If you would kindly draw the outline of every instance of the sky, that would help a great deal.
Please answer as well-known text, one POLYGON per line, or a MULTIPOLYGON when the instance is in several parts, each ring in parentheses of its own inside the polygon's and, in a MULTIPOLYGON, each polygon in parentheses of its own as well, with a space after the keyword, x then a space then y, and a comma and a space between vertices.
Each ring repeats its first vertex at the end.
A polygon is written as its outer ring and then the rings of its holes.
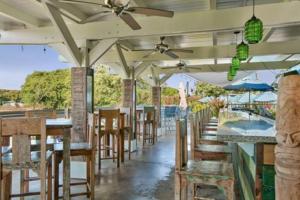
POLYGON ((58 60, 58 54, 52 49, 46 46, 34 45, 36 46, 25 46, 13 45, 0 45, 0 89, 20 89, 25 80, 26 76, 31 73, 35 71, 49 71, 58 69, 62 69, 70 67, 71 65, 67 63, 63 63, 58 60), (47 50, 44 53, 44 48, 47 50))
MULTIPOLYGON (((69 68, 72 64, 60 62, 58 58, 59 54, 51 48, 45 46, 37 45, 33 46, 7 45, 0 45, 0 89, 20 89, 25 80, 26 76, 36 71, 49 71, 59 69, 69 68), (43 51, 45 47, 46 51, 43 51)), ((169 86, 176 88, 178 88, 180 82, 183 82, 185 86, 188 81, 189 83, 189 89, 193 88, 196 82, 196 80, 186 75, 182 74, 175 74, 165 83, 169 86)), ((257 73, 258 79, 265 82, 269 83, 273 82, 278 71, 267 70, 257 73)), ((256 76, 253 73, 252 78, 256 76)))

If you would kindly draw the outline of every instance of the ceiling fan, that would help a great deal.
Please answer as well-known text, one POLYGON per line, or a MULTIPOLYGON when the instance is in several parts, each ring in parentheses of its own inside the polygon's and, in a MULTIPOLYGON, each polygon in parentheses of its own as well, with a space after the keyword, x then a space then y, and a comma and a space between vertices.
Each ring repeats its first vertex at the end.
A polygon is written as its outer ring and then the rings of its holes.
POLYGON ((199 70, 201 69, 199 67, 195 67, 187 66, 187 65, 184 61, 180 60, 179 63, 175 64, 177 65, 173 67, 164 67, 160 69, 166 69, 164 70, 169 69, 178 69, 180 71, 189 73, 190 71, 191 73, 190 69, 194 69, 199 70))
MULTIPOLYGON (((153 49, 151 53, 144 56, 143 58, 147 58, 156 53, 159 53, 164 54, 174 59, 178 59, 180 57, 174 53, 176 52, 181 53, 193 53, 193 50, 179 49, 170 49, 168 45, 164 42, 165 38, 166 37, 160 37, 160 43, 155 45, 155 49, 153 49)), ((139 51, 146 51, 144 50, 136 50, 139 51)))
POLYGON ((142 28, 132 16, 130 13, 137 14, 142 14, 148 16, 172 17, 174 16, 174 12, 165 10, 150 8, 142 7, 129 7, 129 5, 130 1, 127 0, 127 3, 124 4, 122 1, 118 0, 104 0, 104 3, 98 2, 100 3, 94 2, 90 2, 82 0, 60 0, 60 2, 76 4, 87 4, 99 6, 107 10, 98 13, 89 17, 79 23, 83 23, 82 24, 101 20, 107 18, 109 14, 110 15, 112 14, 116 16, 121 18, 126 24, 130 26, 132 30, 138 30, 142 28))

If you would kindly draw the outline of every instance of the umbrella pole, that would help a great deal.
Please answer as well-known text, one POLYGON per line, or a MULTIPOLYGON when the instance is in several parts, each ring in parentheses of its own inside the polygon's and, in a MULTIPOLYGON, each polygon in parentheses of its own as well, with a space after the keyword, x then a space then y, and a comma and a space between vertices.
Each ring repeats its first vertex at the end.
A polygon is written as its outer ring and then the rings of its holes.
POLYGON ((251 98, 250 89, 249 92, 249 111, 251 108, 251 98))

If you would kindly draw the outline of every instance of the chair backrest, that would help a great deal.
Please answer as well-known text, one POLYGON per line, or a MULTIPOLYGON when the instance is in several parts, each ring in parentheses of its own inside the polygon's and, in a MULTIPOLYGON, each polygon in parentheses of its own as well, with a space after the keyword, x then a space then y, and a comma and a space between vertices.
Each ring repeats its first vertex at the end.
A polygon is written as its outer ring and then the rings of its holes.
POLYGON ((88 136, 88 142, 93 148, 93 150, 96 146, 96 133, 95 129, 96 125, 96 119, 95 114, 91 113, 88 113, 88 132, 87 130, 88 136))
POLYGON ((41 154, 41 162, 44 161, 45 163, 46 153, 46 122, 45 118, 7 118, 1 120, 1 126, 2 136, 7 137, 12 137, 12 150, 13 160, 12 158, 13 163, 17 165, 24 164, 29 164, 31 163, 30 140, 30 136, 40 136, 41 140, 40 144, 41 154))
POLYGON ((186 166, 188 159, 187 139, 187 122, 185 119, 181 119, 176 121, 176 165, 175 163, 176 170, 180 170, 185 166, 186 166))
POLYGON ((127 127, 132 127, 132 115, 131 108, 129 107, 122 107, 121 109, 120 107, 120 112, 124 114, 125 114, 124 119, 124 126, 127 127))
POLYGON ((120 109, 99 109, 99 113, 98 118, 99 122, 98 123, 99 129, 99 133, 102 134, 103 134, 103 132, 111 134, 118 133, 119 133, 120 127, 120 109))
POLYGON ((57 116, 56 111, 52 110, 29 110, 31 111, 26 111, 25 113, 25 117, 42 117, 48 119, 53 119, 57 118, 57 116))
POLYGON ((144 120, 148 121, 152 120, 155 121, 155 107, 153 106, 146 106, 148 107, 144 107, 143 115, 144 120))

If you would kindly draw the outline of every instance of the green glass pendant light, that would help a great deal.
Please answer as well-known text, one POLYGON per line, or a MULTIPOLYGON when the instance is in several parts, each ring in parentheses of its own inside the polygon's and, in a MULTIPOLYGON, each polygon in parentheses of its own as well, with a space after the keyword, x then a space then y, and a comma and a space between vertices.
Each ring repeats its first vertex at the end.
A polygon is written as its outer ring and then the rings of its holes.
POLYGON ((237 70, 232 66, 230 66, 229 72, 231 76, 235 77, 237 72, 237 70))
POLYGON ((236 71, 240 69, 240 63, 241 65, 240 59, 236 56, 235 56, 232 58, 231 67, 232 68, 236 71))
POLYGON ((230 73, 229 71, 227 75, 227 80, 230 81, 232 81, 234 78, 230 73))
POLYGON ((244 44, 243 35, 242 33, 242 41, 236 48, 236 54, 237 58, 241 61, 243 61, 247 60, 247 59, 249 55, 249 45, 245 43, 244 44))
POLYGON ((255 0, 253 0, 253 15, 251 19, 246 22, 245 27, 245 40, 250 44, 255 44, 261 41, 261 40, 263 36, 263 23, 260 19, 255 17, 255 0))

